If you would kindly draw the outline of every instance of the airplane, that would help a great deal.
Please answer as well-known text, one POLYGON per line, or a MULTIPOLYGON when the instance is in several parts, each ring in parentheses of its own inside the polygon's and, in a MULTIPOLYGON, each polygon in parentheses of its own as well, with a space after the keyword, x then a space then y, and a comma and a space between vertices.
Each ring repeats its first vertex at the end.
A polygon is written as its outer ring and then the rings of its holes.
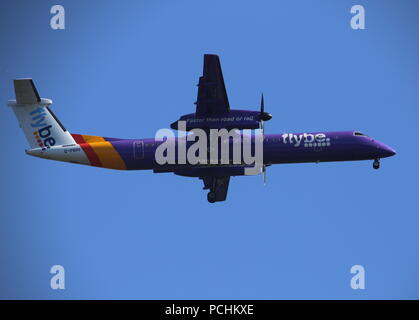
MULTIPOLYGON (((263 178, 266 183, 266 167, 274 164, 293 163, 313 163, 339 161, 373 160, 373 169, 380 168, 380 159, 390 157, 396 154, 394 149, 358 131, 315 132, 301 133, 264 134, 264 122, 270 120, 272 115, 264 111, 264 101, 262 93, 260 111, 230 109, 219 57, 214 54, 204 54, 203 74, 199 79, 195 113, 186 114, 170 125, 171 129, 185 131, 187 135, 164 139, 125 139, 70 133, 50 109, 52 100, 40 97, 32 79, 15 79, 14 86, 16 99, 7 101, 13 110, 30 146, 26 154, 42 158, 119 170, 152 170, 156 173, 171 172, 180 176, 201 178, 204 184, 203 189, 209 190, 207 197, 208 202, 212 203, 226 200, 231 176, 245 176, 246 163, 232 162, 232 154, 229 150, 227 164, 190 163, 160 164, 156 161, 156 151, 164 142, 178 146, 197 129, 207 132, 217 129, 236 130, 244 140, 244 130, 261 129, 261 138, 263 150, 263 165, 259 173, 263 173, 263 178)), ((250 139, 251 147, 255 149, 257 135, 253 134, 250 139)), ((184 142, 188 151, 191 146, 190 142, 184 142)), ((230 146, 232 140, 228 140, 230 146)))

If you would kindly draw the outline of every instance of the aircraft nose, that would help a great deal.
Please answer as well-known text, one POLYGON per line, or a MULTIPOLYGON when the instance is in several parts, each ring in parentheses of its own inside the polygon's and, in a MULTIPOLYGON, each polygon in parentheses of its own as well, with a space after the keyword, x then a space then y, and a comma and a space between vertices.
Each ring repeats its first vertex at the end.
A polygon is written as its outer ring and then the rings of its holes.
POLYGON ((380 155, 380 157, 390 157, 395 155, 396 153, 396 151, 392 148, 382 143, 380 143, 378 147, 380 155))

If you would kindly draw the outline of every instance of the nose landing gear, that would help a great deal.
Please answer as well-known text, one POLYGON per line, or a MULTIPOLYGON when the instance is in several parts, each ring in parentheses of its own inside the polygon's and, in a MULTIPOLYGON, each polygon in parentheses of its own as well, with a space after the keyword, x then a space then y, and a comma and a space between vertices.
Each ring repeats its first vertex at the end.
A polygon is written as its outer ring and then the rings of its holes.
POLYGON ((375 169, 379 169, 380 167, 380 161, 379 159, 375 159, 373 163, 373 168, 375 169))
POLYGON ((207 198, 208 202, 213 203, 216 201, 216 193, 212 191, 211 191, 207 194, 207 198))

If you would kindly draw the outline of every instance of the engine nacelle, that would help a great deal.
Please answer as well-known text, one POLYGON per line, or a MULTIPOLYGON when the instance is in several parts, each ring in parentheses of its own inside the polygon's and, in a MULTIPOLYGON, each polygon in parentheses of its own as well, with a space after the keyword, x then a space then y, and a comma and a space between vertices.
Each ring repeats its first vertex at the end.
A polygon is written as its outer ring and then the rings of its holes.
POLYGON ((230 110, 228 113, 222 114, 209 115, 204 117, 197 116, 195 113, 187 114, 180 117, 181 118, 171 124, 171 128, 175 130, 189 131, 195 128, 206 129, 220 129, 224 128, 229 129, 258 129, 261 120, 269 120, 272 115, 265 113, 261 114, 259 111, 239 110, 230 110), (179 124, 179 121, 186 121, 183 127, 179 124))

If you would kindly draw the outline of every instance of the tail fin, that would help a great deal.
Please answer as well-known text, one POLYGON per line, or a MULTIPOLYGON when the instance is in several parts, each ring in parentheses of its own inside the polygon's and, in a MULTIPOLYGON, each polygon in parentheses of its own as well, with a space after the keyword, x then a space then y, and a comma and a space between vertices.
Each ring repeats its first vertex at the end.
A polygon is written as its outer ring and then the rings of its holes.
POLYGON ((32 79, 18 79, 14 81, 16 100, 10 100, 8 105, 12 107, 14 112, 31 148, 47 148, 56 145, 72 144, 76 143, 72 136, 64 127, 49 107, 53 102, 49 99, 41 99, 33 83, 32 79))

